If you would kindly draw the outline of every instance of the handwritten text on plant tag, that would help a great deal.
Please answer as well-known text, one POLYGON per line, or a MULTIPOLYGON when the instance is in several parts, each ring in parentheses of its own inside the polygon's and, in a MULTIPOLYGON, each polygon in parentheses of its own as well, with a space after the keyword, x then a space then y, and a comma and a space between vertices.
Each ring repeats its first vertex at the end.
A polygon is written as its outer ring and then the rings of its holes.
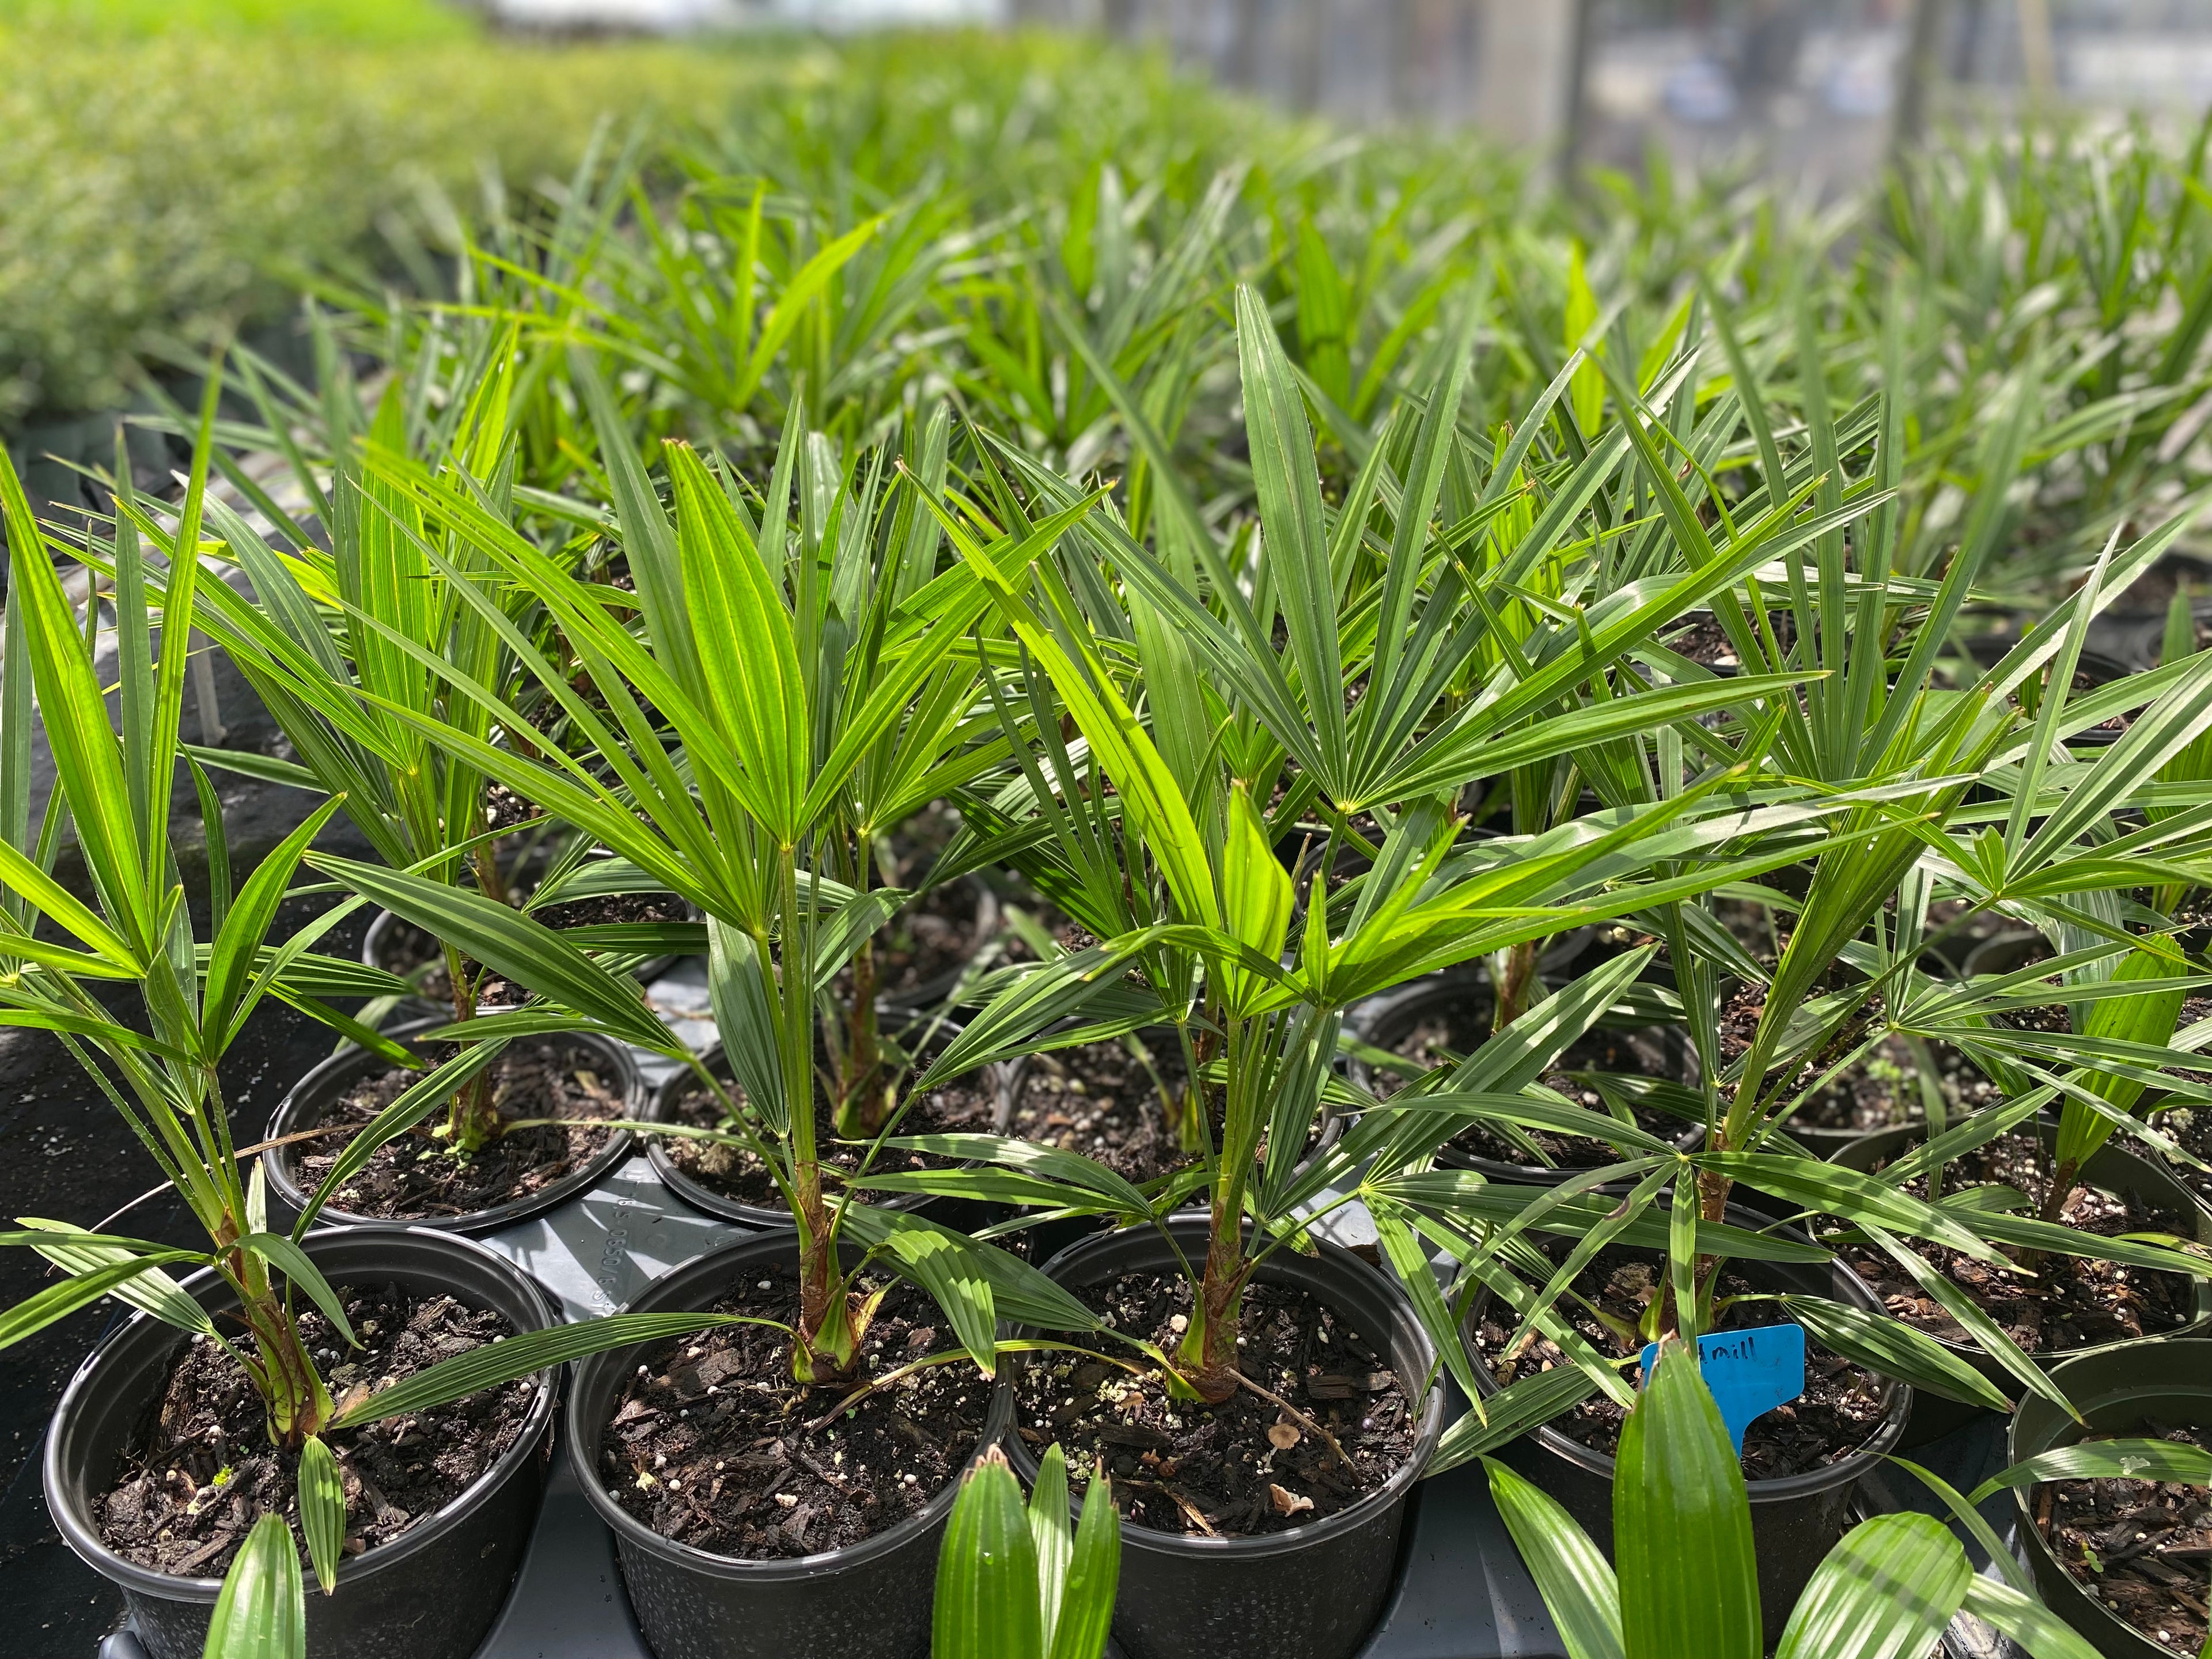
MULTIPOLYGON (((1741 1454, 1745 1430, 1752 1421, 1778 1406, 1794 1401, 1803 1393, 1805 1383, 1805 1335, 1802 1327, 1792 1323, 1713 1333, 1698 1339, 1700 1372, 1717 1406, 1735 1449, 1741 1454)), ((1644 1348, 1640 1360, 1646 1380, 1657 1356, 1656 1343, 1644 1348)))

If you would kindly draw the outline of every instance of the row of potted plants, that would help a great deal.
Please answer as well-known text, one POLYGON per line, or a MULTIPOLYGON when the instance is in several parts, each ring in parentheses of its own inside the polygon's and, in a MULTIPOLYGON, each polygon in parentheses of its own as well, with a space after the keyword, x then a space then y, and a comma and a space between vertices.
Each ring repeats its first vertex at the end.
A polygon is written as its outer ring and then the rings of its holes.
MULTIPOLYGON (((1497 1452, 1602 1531, 1645 1345, 1781 1321, 1807 1334, 1805 1389, 1747 1431, 1742 1462, 1768 1618, 1784 1621, 1838 1536, 1855 1476, 1916 1431, 1919 1400, 2076 1411, 2051 1369, 2069 1350, 2197 1329, 2212 1263, 2185 1115, 2204 1091, 2181 1010, 2203 984, 2185 907, 2203 880, 2212 661, 2183 636, 2156 670, 2075 692, 2088 623, 2179 535, 2184 518, 2122 550, 1986 670, 1945 653, 2002 520, 1982 501, 1940 575, 1898 565, 1893 404, 1778 439, 1754 366, 1699 319, 1671 360, 1632 374, 1602 352, 1571 361, 1510 433, 1462 423, 1473 309, 1346 478, 1323 474, 1301 383, 1251 292, 1235 317, 1255 518, 1218 526, 1164 467, 1143 539, 1109 496, 935 410, 878 449, 842 453, 793 416, 765 485, 678 444, 646 464, 586 362, 607 507, 517 492, 509 356, 493 363, 426 450, 398 392, 300 478, 313 526, 265 498, 263 529, 211 494, 213 402, 180 505, 132 495, 76 550, 112 592, 118 717, 105 707, 100 640, 40 561, 16 561, 0 703, 7 1018, 71 1042, 207 1230, 204 1252, 27 1222, 19 1236, 69 1276, 7 1318, 11 1339, 111 1292, 147 1314, 88 1364, 49 1442, 48 1493, 74 1546, 124 1584, 155 1652, 190 1653, 259 1513, 292 1516, 318 1582, 305 1627, 313 1650, 470 1652, 497 1602, 465 1617, 447 1534, 519 1551, 558 1414, 657 1652, 900 1653, 927 1639, 936 1547, 963 1470, 997 1443, 1027 1476, 1047 1444, 1109 1476, 1125 1522, 1116 1638, 1131 1655, 1353 1653, 1389 1591, 1407 1498, 1422 1474, 1497 1452), (613 1320, 554 1328, 535 1291, 459 1237, 577 1191, 623 1154, 646 1138, 670 1179, 761 1230, 671 1273, 613 1320), (173 775, 190 773, 215 847, 222 764, 327 797, 233 892, 219 859, 211 937, 195 941, 168 842, 173 775), (236 1147, 213 1062, 266 996, 324 1017, 358 1047, 293 1096, 253 1164, 236 1147), (1820 1157, 1793 1138, 1797 1118, 1896 1044, 1954 1055, 1990 1095, 1919 1089, 1923 1138, 1820 1157), (198 627, 230 656, 285 729, 291 757, 224 756, 178 741, 185 641, 198 627), (701 1053, 639 991, 639 965, 703 947, 717 1047, 701 1053), (2034 930, 2050 955, 2002 974, 1948 971, 1954 942, 1996 925, 2034 930), (933 936, 969 963, 933 1005, 879 997, 933 936), (347 912, 378 907, 383 961, 347 963, 314 948, 347 912), (441 1015, 389 1034, 337 1003, 422 996, 441 1015), (303 870, 337 902, 286 939, 270 933, 303 870), (1371 1265, 1316 1234, 1356 1204, 1376 1230, 1371 1265), (35 721, 60 782, 33 826, 26 760, 35 721), (675 1061, 680 1080, 643 1109, 631 1053, 675 1061), (316 850, 343 811, 382 862, 316 850), (53 874, 65 827, 84 858, 82 890, 53 874), (967 878, 982 872, 1007 919, 994 937, 967 878), (1567 391, 1594 369, 1617 416, 1604 417, 1567 391), (1700 630, 1726 641, 1730 672, 1697 659, 1700 630)), ((55 544, 7 477, 11 546, 55 544)))

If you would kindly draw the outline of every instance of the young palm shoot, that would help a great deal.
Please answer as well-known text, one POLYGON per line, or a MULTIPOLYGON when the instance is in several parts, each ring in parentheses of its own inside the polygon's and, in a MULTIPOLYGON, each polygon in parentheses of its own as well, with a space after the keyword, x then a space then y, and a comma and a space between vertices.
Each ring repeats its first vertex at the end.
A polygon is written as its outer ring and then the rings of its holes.
POLYGON ((963 1478, 939 1552, 933 1616, 932 1659, 1001 1659, 1005 1656, 1037 1656, 1039 1659, 1101 1659, 1107 1639, 1119 1577, 1120 1519, 1103 1468, 1086 1487, 1079 1522, 1072 1525, 1065 1458, 1057 1443, 1046 1450, 1027 1506, 1005 1455, 993 1447, 963 1478))
MULTIPOLYGON (((480 738, 494 735, 483 709, 447 694, 432 664, 447 664, 471 680, 501 685, 513 674, 513 656, 483 610, 461 597, 465 588, 510 621, 526 607, 464 547, 447 545, 434 570, 421 516, 401 489, 363 471, 363 456, 407 454, 409 410, 402 384, 394 383, 356 450, 337 393, 331 395, 334 471, 323 505, 331 551, 302 538, 289 554, 279 550, 218 501, 209 507, 217 545, 252 581, 252 601, 217 581, 206 584, 198 616, 277 720, 303 765, 209 754, 209 761, 328 793, 389 864, 512 902, 516 858, 502 839, 532 824, 493 825, 488 776, 435 747, 395 711, 451 723, 480 738)), ((511 356, 480 378, 459 428, 449 435, 447 464, 482 477, 495 501, 511 496, 516 455, 509 420, 514 366, 511 356)), ((471 1158, 505 1132, 487 1071, 456 1090, 440 1133, 449 1153, 471 1158)), ((438 941, 452 1021, 465 1026, 476 1016, 485 975, 455 944, 438 941)), ((507 735, 531 735, 519 720, 507 735)))
MULTIPOLYGON (((339 1296, 301 1244, 320 1199, 289 1234, 270 1231, 258 1164, 249 1176, 234 1143, 219 1067, 265 997, 315 1012, 327 996, 377 994, 392 988, 392 976, 315 954, 312 945, 354 907, 333 907, 277 945, 269 936, 304 854, 341 804, 326 801, 231 891, 214 792, 199 775, 212 877, 210 939, 196 939, 170 820, 186 653, 196 617, 197 559, 170 568, 158 654, 135 505, 121 500, 113 572, 120 721, 110 724, 93 623, 80 624, 11 465, 0 454, 0 509, 17 556, 6 611, 0 707, 0 1025, 53 1032, 117 1110, 205 1232, 205 1248, 173 1248, 46 1219, 24 1218, 0 1243, 37 1250, 64 1276, 0 1316, 0 1347, 14 1344, 106 1295, 210 1344, 237 1363, 258 1397, 271 1445, 297 1458, 301 1531, 321 1585, 336 1587, 346 1510, 331 1441, 355 1428, 458 1400, 608 1346, 700 1328, 712 1316, 653 1316, 526 1333, 431 1365, 394 1384, 336 1401, 302 1334, 295 1300, 304 1297, 348 1347, 359 1346, 339 1296), (180 1267, 208 1267, 237 1302, 237 1340, 167 1271, 180 1267), (29 817, 29 765, 35 726, 52 747, 57 785, 34 838, 29 817), (89 901, 74 896, 52 872, 64 834, 73 831, 92 884, 89 901), (97 990, 133 988, 137 1006, 117 1013, 97 990)), ((252 1625, 297 1583, 269 1566, 276 1545, 258 1540, 241 1552, 252 1562, 219 1626, 252 1625)), ((194 547, 204 504, 210 398, 177 537, 194 547)), ((452 1065, 418 1085, 404 1107, 426 1111, 462 1069, 452 1065)), ((281 1519, 274 1528, 287 1555, 294 1547, 281 1519)))
MULTIPOLYGON (((1529 939, 1694 893, 1796 858, 1826 815, 1853 810, 1850 799, 1746 809, 1717 792, 1738 775, 1729 767, 1674 799, 1507 842, 1464 843, 1449 801, 1464 778, 1574 751, 1658 720, 1686 720, 1781 688, 1764 682, 1603 698, 1553 710, 1650 629, 1775 545, 1780 520, 1697 574, 1576 630, 1516 684, 1508 669, 1485 700, 1437 710, 1445 663, 1486 632, 1480 612, 1462 613, 1453 578, 1416 614, 1415 578, 1438 562, 1425 506, 1406 502, 1364 697, 1353 701, 1334 617, 1330 547, 1298 393, 1262 314, 1246 304, 1246 400, 1265 535, 1260 580, 1240 583, 1213 561, 1212 610, 1108 516, 1080 521, 1075 533, 1139 606, 1156 606, 1188 648, 1180 658, 1138 641, 1152 728, 1149 732, 1060 563, 1013 571, 943 507, 939 521, 1063 704, 1114 789, 1112 817, 1098 811, 1103 794, 1060 795, 1063 813, 1099 812, 1091 839, 1126 843, 1127 867, 1158 886, 1159 921, 1015 979, 945 1052, 921 1083, 1040 1042, 1049 1024, 1102 995, 1132 999, 1118 966, 1164 943, 1188 951, 1196 976, 1162 987, 1153 1018, 1206 1031, 1218 1060, 1204 1071, 1213 1140, 1200 1169, 1133 1205, 1085 1161, 980 1136, 908 1137, 898 1144, 1023 1169, 1035 1201, 1142 1218, 1164 1212, 1202 1180, 1212 1216, 1206 1261, 1192 1270, 1196 1306, 1177 1353, 1178 1383, 1217 1403, 1245 1384, 1236 1363, 1241 1300, 1258 1264, 1295 1230, 1297 1209, 1350 1167, 1334 1155, 1298 1170, 1324 1097, 1343 1009, 1394 984, 1529 939), (1230 744, 1209 742, 1206 709, 1241 702, 1334 809, 1395 803, 1373 866, 1331 894, 1327 862, 1309 879, 1302 924, 1293 928, 1294 893, 1250 780, 1228 774, 1230 744), (1279 604, 1291 649, 1278 656, 1271 616, 1244 599, 1253 590, 1279 604), (1382 647, 1411 633, 1404 655, 1382 647)), ((1449 1355, 1459 1348, 1410 1230, 1383 1216, 1384 1238, 1449 1355)), ((1441 477, 1456 370, 1430 397, 1417 477, 1441 477)), ((951 1191, 982 1183, 954 1170, 869 1177, 875 1188, 951 1191)), ((1068 498, 1069 486, 1032 467, 1023 477, 1043 506, 1068 498)), ((1406 1153, 1417 1160, 1469 1119, 1437 1111, 1436 1139, 1406 1153)), ((1384 1138, 1387 1116, 1356 1140, 1364 1156, 1384 1138)), ((1446 1103, 1449 1110, 1499 1110, 1488 1097, 1446 1103)))
MULTIPOLYGON (((847 1176, 824 1151, 849 1151, 864 1170, 875 1147, 826 1147, 820 1121, 834 1099, 817 1057, 822 994, 904 896, 896 889, 847 887, 828 869, 854 818, 854 774, 890 745, 908 798, 933 769, 957 780, 972 759, 972 631, 989 608, 980 582, 961 569, 904 587, 905 600, 842 607, 867 573, 840 565, 836 540, 793 544, 788 507, 803 432, 792 426, 758 515, 726 477, 681 444, 667 447, 673 519, 628 450, 609 453, 617 518, 636 586, 635 598, 579 579, 514 530, 479 481, 395 465, 389 474, 440 532, 538 599, 608 705, 603 714, 474 586, 463 595, 572 721, 587 753, 528 758, 423 712, 387 704, 400 722, 458 760, 528 796, 707 915, 711 1000, 736 1097, 647 1010, 635 988, 531 920, 480 896, 402 872, 317 857, 321 866, 579 1019, 687 1061, 724 1109, 726 1127, 706 1133, 738 1143, 772 1179, 795 1224, 801 1303, 791 1358, 796 1381, 826 1386, 848 1382, 876 1301, 858 1288, 861 1265, 840 1266, 839 1239, 849 1235, 921 1285, 944 1305, 963 1347, 988 1374, 995 1364, 994 1305, 1036 1324, 1087 1326, 1089 1314, 1026 1265, 926 1219, 854 1204, 847 1176), (654 720, 681 743, 680 770, 654 720), (633 602, 647 623, 642 638, 629 627, 633 602)), ((498 724, 515 718, 499 690, 437 663, 447 690, 498 724)), ((1012 568, 1040 556, 1085 509, 998 550, 1012 568)), ((926 561, 931 550, 903 540, 887 556, 926 561)), ((487 1036, 537 1015, 486 1018, 487 1036)), ((451 568, 434 544, 425 556, 434 573, 451 568)))

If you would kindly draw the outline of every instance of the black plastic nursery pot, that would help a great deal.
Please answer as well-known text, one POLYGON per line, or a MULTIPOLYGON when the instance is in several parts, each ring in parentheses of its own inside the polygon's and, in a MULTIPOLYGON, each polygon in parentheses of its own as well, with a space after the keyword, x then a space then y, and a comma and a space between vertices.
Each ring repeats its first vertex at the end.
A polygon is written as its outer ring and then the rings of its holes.
MULTIPOLYGON (((2182 1181, 2164 1167, 2110 1140, 2086 1162, 2080 1177, 2085 1183, 2118 1192, 2133 1192, 2159 1208, 2177 1211, 2192 1218, 2197 1243, 2212 1247, 2212 1214, 2182 1181)), ((2194 1279, 2192 1316, 2183 1328, 2151 1337, 2029 1356, 2045 1371, 2084 1357, 2137 1351, 2148 1341, 2212 1334, 2212 1281, 2194 1279)), ((1922 1391, 1916 1394, 1912 1418, 1900 1446, 1914 1447, 1948 1434, 1986 1411, 1985 1407, 1922 1391)), ((1841 1151, 1832 1160, 1844 1166, 1869 1172, 1905 1154, 1925 1138, 1924 1126, 1907 1126, 1866 1136, 1841 1151)), ((1974 1344, 1944 1343, 2009 1398, 2021 1392, 2013 1376, 1974 1344)), ((2055 1144, 2057 1126, 2046 1118, 2039 1127, 2046 1148, 2055 1144)))
MULTIPOLYGON (((720 1190, 689 1173, 669 1154, 669 1137, 647 1133, 641 1136, 656 1177, 687 1204, 716 1218, 757 1229, 778 1229, 791 1225, 789 1212, 781 1205, 754 1205, 720 1190)), ((994 1218, 995 1209, 978 1203, 918 1194, 886 1192, 867 1194, 869 1202, 880 1207, 928 1212, 932 1218, 970 1231, 994 1218)), ((696 1083, 696 1073, 680 1067, 664 1079, 642 1108, 641 1120, 649 1122, 674 1122, 677 1105, 696 1083)), ((997 1098, 996 1121, 1004 1122, 1020 1079, 1019 1062, 987 1066, 981 1073, 997 1098)), ((727 1083, 718 1046, 702 1056, 703 1062, 727 1083)), ((960 1026, 948 1021, 939 1022, 945 1041, 957 1034, 960 1026)))
MULTIPOLYGON (((1884 1378, 1882 1420, 1873 1434, 1853 1452, 1820 1468, 1786 1478, 1747 1480, 1767 1642, 1778 1639, 1796 1601, 1821 1561, 1847 1528, 1855 1484, 1899 1444, 1912 1408, 1914 1391, 1899 1380, 1884 1378)), ((1504 1447, 1498 1456, 1562 1504, 1609 1558, 1613 1553, 1613 1456, 1584 1446, 1547 1423, 1504 1447)), ((1731 1265, 1755 1284, 1789 1293, 1820 1295, 1878 1314, 1881 1307, 1851 1272, 1841 1266, 1735 1259, 1731 1265)), ((1462 1330, 1478 1387, 1486 1399, 1500 1388, 1474 1337, 1492 1298, 1486 1289, 1472 1306, 1462 1330)), ((1771 1226, 1766 1217, 1732 1204, 1727 1218, 1732 1224, 1753 1230, 1771 1226)))
MULTIPOLYGON (((852 1547, 793 1559, 750 1560, 708 1553, 661 1536, 628 1513, 607 1493, 597 1474, 597 1454, 621 1388, 650 1344, 603 1353, 578 1362, 568 1403, 567 1425, 581 1484, 592 1507, 613 1531, 621 1569, 640 1627, 657 1659, 921 1659, 928 1652, 938 1547, 966 1468, 922 1511, 852 1547)), ((655 1282, 622 1311, 677 1311, 709 1309, 758 1265, 796 1261, 797 1232, 787 1224, 699 1257, 655 1282)), ((1012 1397, 1002 1374, 969 1464, 1003 1437, 1012 1414, 1012 1397)), ((848 1267, 859 1253, 845 1251, 848 1267)))
MULTIPOLYGON (((2042 1399, 2030 1395, 2015 1413, 2010 1430, 2008 1462, 2014 1463, 2092 1437, 2154 1437, 2161 1428, 2212 1426, 2212 1340, 2155 1337, 2088 1352, 2052 1368, 2052 1379, 2081 1413, 2086 1427, 2042 1399)), ((2014 1489, 2019 1536, 2045 1603, 2089 1641, 2106 1659, 2176 1659, 2177 1650, 2158 1644, 2102 1605, 2056 1556, 2038 1522, 2034 1486, 2014 1489)))
MULTIPOLYGON (((1422 1018, 1464 1007, 1477 999, 1486 1009, 1492 994, 1486 977, 1475 970, 1463 968, 1430 976, 1373 999, 1355 1010, 1351 1022, 1361 1041, 1386 1049, 1422 1018)), ((1448 1142, 1437 1152, 1436 1163, 1447 1168, 1476 1170, 1491 1182, 1519 1186, 1554 1186, 1580 1172, 1576 1167, 1516 1163, 1474 1154, 1448 1142)), ((1628 1034, 1654 1075, 1680 1076, 1693 1063, 1678 1033, 1656 1028, 1628 1034)), ((1686 1152, 1698 1150, 1704 1141, 1704 1125, 1684 1122, 1674 1139, 1686 1152)), ((1364 1064, 1354 1061, 1355 1078, 1371 1089, 1373 1075, 1364 1064)))
MULTIPOLYGON (((342 1562, 335 1595, 322 1595, 309 1579, 307 1607, 307 1650, 319 1659, 468 1659, 498 1616, 530 1540, 544 1487, 555 1426, 556 1378, 546 1372, 517 1441, 463 1494, 391 1541, 342 1562)), ((188 1337, 141 1312, 86 1359, 59 1402, 46 1440, 43 1475, 49 1510, 70 1549, 124 1592, 134 1632, 151 1659, 200 1659, 220 1579, 173 1577, 125 1560, 104 1545, 91 1508, 160 1401, 168 1370, 188 1337)), ((308 1234, 303 1248, 331 1283, 398 1284, 499 1312, 521 1334, 554 1323, 552 1311, 532 1280, 504 1258, 471 1241, 439 1231, 339 1229, 308 1234)), ((186 1279, 185 1287, 217 1316, 237 1305, 234 1294, 210 1269, 186 1279)))
MULTIPOLYGON (((326 1204, 319 1217, 333 1224, 382 1228, 419 1227, 470 1235, 489 1233, 545 1213, 594 1187, 628 1157, 632 1148, 632 1132, 617 1129, 592 1158, 538 1191, 492 1207, 451 1217, 401 1219, 362 1216, 326 1204)), ((348 1048, 309 1072, 281 1101, 264 1137, 272 1142, 319 1127, 325 1113, 368 1073, 390 1063, 367 1048, 348 1048)), ((635 1062, 626 1047, 589 1033, 562 1033, 553 1041, 590 1051, 621 1105, 617 1115, 633 1115, 641 1090, 635 1062)), ((260 1156, 270 1191, 296 1214, 313 1195, 297 1170, 296 1144, 268 1147, 260 1156)), ((432 1018, 404 1025, 387 1034, 404 1046, 423 1033, 451 1022, 432 1018)))
MULTIPOLYGON (((1113 1638, 1127 1659, 1344 1659, 1358 1651, 1382 1613, 1395 1578, 1400 1539, 1410 1497, 1443 1433, 1443 1389, 1419 1393, 1436 1367, 1435 1351, 1401 1286, 1345 1249, 1319 1242, 1311 1258, 1279 1249, 1256 1270, 1258 1281, 1303 1289, 1342 1319, 1389 1362, 1409 1399, 1420 1397, 1413 1453, 1379 1490, 1337 1514, 1290 1531, 1258 1537, 1190 1537, 1125 1525, 1113 1638)), ((1078 1289, 1107 1283, 1126 1273, 1179 1273, 1177 1260, 1157 1230, 1127 1229, 1085 1241, 1053 1258, 1042 1270, 1057 1282, 1078 1289)), ((1208 1224, 1202 1215, 1177 1215, 1165 1224, 1194 1261, 1204 1256, 1208 1224)), ((1036 1474, 1037 1461, 1018 1435, 1007 1448, 1026 1483, 1036 1474)))

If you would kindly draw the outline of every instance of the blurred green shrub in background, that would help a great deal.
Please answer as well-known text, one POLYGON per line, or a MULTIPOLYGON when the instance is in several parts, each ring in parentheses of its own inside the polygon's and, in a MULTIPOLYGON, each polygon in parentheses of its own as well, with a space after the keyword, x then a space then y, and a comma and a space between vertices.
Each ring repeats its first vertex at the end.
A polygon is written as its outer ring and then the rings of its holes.
POLYGON ((384 216, 405 212, 436 187, 470 192, 483 164, 521 182, 571 167, 599 122, 658 109, 704 112, 736 94, 761 54, 654 45, 545 47, 480 39, 462 14, 434 0, 132 0, 31 4, 0 0, 0 428, 19 428, 29 416, 115 407, 125 401, 131 360, 202 343, 214 330, 285 305, 287 274, 326 266, 360 251, 384 216))

